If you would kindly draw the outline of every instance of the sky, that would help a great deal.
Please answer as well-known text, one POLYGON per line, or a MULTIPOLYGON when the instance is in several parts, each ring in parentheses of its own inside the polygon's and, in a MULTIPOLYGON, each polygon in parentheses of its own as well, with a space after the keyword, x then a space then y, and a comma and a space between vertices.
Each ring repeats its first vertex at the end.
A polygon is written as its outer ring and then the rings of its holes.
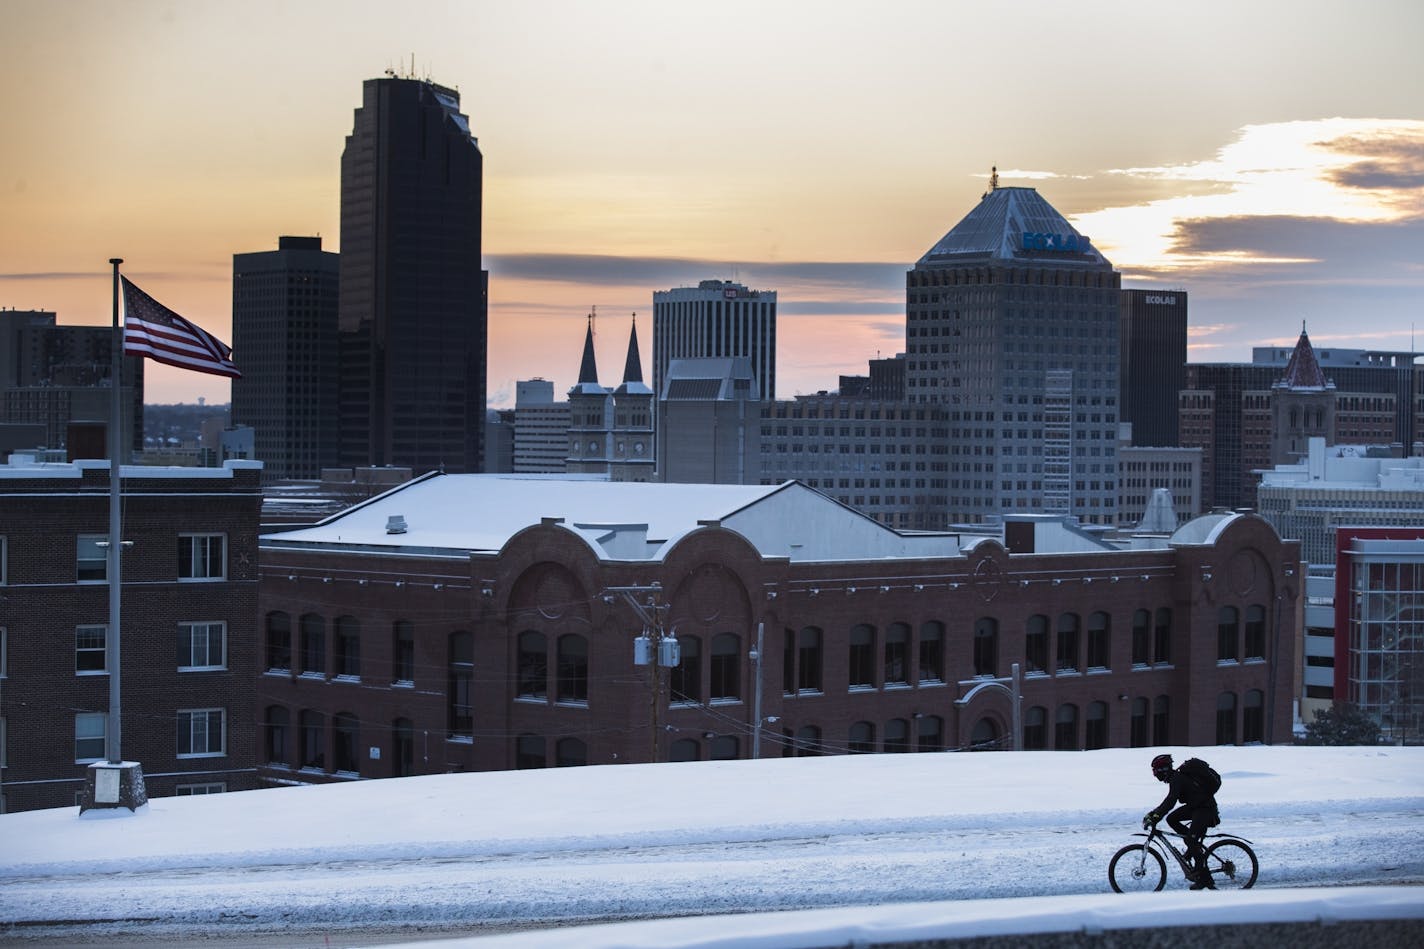
MULTIPOLYGON (((110 258, 153 297, 231 342, 231 255, 275 248, 278 235, 321 235, 325 249, 339 250, 339 158, 364 82, 391 69, 457 88, 485 159, 483 237, 490 287, 489 402, 511 406, 515 380, 543 376, 564 391, 576 381, 587 314, 595 309, 600 381, 616 386, 635 312, 647 367, 653 291, 719 277, 778 292, 778 395, 834 389, 839 374, 865 373, 867 360, 904 351, 904 272, 976 204, 997 166, 1001 184, 1035 187, 1121 270, 1125 286, 1188 290, 1191 362, 1249 360, 1252 345, 1292 345, 1304 322, 1317 345, 1402 350, 1424 345, 1424 5, 1412 0, 1210 0, 1172 7, 1135 0, 1026 0, 1012 9, 966 0, 687 0, 554 0, 380 3, 376 0, 127 0, 0 0, 7 43, 0 61, 0 307, 56 310, 61 322, 105 324, 111 319, 110 258)), ((146 401, 227 401, 228 381, 151 365, 146 401)))
POLYGON ((79 818, 76 807, 0 815, 0 935, 60 946, 97 940, 118 947, 163 936, 222 946, 209 933, 250 947, 264 933, 284 947, 363 945, 550 922, 564 926, 449 943, 449 947, 799 947, 1027 932, 1296 919, 1424 918, 1424 833, 1424 747, 1224 747, 815 757, 454 774, 151 800, 139 813, 101 820, 79 818), (1105 870, 1117 848, 1139 839, 1141 818, 1165 793, 1148 768, 1153 754, 1205 756, 1222 774, 1219 829, 1249 839, 1261 862, 1258 882, 1251 891, 1194 893, 1176 872, 1162 893, 1111 893, 1105 870), (609 917, 682 917, 595 929, 570 927, 609 917), (62 920, 110 921, 69 929, 62 920))

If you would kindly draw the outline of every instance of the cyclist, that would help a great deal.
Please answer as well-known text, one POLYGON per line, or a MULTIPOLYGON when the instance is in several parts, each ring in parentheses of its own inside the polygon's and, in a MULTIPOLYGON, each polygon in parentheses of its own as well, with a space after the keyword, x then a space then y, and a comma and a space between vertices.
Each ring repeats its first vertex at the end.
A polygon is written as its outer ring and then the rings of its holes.
POLYGON ((1158 806, 1144 817, 1144 828, 1157 823, 1164 815, 1172 829, 1181 835, 1187 847, 1187 855, 1194 868, 1192 889, 1215 889, 1205 863, 1205 851, 1202 842, 1207 830, 1220 822, 1217 805, 1213 794, 1184 772, 1174 768, 1171 754, 1160 754, 1151 761, 1152 772, 1159 781, 1169 784, 1167 796, 1158 806), (1171 810, 1179 801, 1181 806, 1171 810))

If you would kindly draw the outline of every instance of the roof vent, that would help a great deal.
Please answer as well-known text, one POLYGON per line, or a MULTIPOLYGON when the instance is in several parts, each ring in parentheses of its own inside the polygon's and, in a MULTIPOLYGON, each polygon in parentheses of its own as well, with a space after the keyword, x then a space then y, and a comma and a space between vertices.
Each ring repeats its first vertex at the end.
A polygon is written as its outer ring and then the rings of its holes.
POLYGON ((403 534, 407 532, 407 523, 402 515, 390 515, 387 520, 386 531, 389 534, 403 534))

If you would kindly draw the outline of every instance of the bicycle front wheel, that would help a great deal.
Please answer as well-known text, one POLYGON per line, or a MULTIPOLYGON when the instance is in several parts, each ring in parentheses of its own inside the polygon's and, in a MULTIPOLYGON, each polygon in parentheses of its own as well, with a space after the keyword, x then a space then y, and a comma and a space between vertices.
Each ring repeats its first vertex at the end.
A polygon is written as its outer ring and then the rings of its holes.
POLYGON ((1161 891, 1165 885, 1167 877, 1166 865, 1160 854, 1143 844, 1133 844, 1122 847, 1111 859, 1108 870, 1109 881, 1115 891, 1121 893, 1161 891))
POLYGON ((1256 855, 1245 843, 1237 840, 1227 839, 1217 842, 1207 849, 1206 862, 1214 886, 1219 890, 1244 889, 1252 887, 1256 881, 1259 867, 1256 855))

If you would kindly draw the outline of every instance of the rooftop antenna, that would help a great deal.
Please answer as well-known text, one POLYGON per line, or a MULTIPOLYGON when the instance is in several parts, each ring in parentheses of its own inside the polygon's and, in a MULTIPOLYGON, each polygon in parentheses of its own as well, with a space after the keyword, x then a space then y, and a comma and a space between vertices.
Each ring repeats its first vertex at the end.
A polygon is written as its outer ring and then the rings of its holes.
POLYGON ((998 188, 998 178, 996 165, 991 166, 991 174, 989 182, 989 189, 984 193, 983 197, 986 197, 998 188))
POLYGON ((596 336, 596 305, 591 307, 591 311, 588 318, 588 322, 590 333, 596 336))

